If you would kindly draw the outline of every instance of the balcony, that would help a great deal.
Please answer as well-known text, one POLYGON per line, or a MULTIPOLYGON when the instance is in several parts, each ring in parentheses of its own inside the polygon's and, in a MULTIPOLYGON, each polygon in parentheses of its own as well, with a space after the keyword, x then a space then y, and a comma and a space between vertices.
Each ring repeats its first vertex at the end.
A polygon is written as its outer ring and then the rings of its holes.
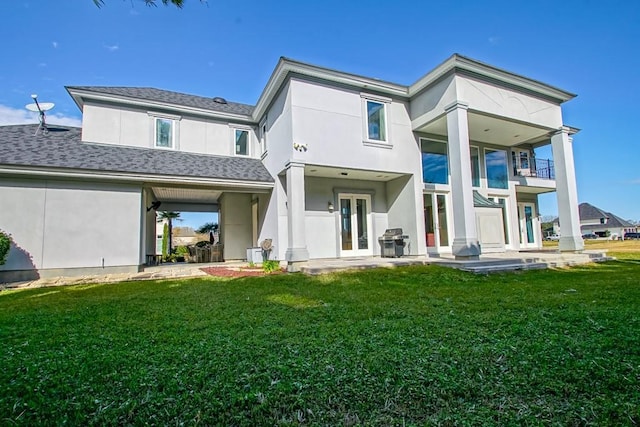
POLYGON ((514 176, 532 177, 551 180, 555 180, 555 173, 554 164, 553 160, 545 159, 531 159, 530 167, 514 167, 514 176))
POLYGON ((518 167, 526 165, 519 165, 514 168, 513 172, 515 180, 517 183, 517 191, 537 194, 555 191, 556 187, 555 182, 555 170, 553 160, 545 159, 532 159, 528 167, 518 167))

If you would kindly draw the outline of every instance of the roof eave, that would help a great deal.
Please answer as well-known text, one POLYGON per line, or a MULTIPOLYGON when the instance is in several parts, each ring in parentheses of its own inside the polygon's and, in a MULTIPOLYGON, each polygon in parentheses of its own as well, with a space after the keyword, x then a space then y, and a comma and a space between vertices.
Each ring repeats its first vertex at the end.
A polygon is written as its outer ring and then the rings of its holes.
POLYGON ((202 185, 231 188, 247 188, 268 190, 274 187, 274 181, 266 181, 244 180, 221 178, 192 177, 181 175, 161 175, 141 173, 134 173, 85 169, 34 166, 0 165, 0 174, 24 175, 48 177, 96 179, 115 181, 190 185, 202 185))

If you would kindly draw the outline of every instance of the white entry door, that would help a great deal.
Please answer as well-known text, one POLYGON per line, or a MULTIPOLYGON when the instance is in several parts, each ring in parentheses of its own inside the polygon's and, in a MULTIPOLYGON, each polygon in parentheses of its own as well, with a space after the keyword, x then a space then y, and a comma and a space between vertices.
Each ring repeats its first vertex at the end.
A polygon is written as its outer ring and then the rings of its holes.
POLYGON ((535 205, 531 203, 518 203, 518 213, 520 233, 520 248, 533 248, 538 247, 538 235, 537 230, 539 226, 539 222, 535 214, 535 205))
POLYGON ((353 194, 339 194, 340 236, 340 255, 344 257, 353 256, 372 255, 373 251, 373 245, 371 229, 371 198, 369 195, 353 194))

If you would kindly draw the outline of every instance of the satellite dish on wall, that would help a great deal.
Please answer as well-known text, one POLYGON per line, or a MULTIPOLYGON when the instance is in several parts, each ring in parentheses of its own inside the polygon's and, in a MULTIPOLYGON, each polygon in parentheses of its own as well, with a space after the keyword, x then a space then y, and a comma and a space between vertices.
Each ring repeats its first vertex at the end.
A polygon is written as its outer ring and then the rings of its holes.
POLYGON ((56 104, 48 102, 44 103, 39 103, 37 99, 37 94, 30 95, 34 101, 34 103, 28 104, 24 107, 30 111, 39 113, 39 120, 40 124, 36 130, 35 135, 37 135, 39 130, 42 129, 44 134, 48 133, 48 129, 46 123, 46 116, 45 112, 51 110, 56 104))

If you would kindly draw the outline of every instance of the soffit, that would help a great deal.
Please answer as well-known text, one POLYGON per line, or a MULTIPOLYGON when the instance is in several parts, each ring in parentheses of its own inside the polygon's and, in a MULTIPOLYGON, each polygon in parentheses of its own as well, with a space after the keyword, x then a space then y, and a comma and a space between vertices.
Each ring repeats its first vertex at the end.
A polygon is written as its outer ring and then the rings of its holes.
POLYGON ((403 175, 404 174, 384 171, 377 171, 346 168, 312 165, 305 165, 305 176, 313 177, 332 178, 354 180, 377 181, 383 182, 392 180, 403 175))
POLYGON ((175 187, 153 187, 152 190, 157 200, 164 202, 196 203, 216 203, 222 192, 214 190, 206 189, 183 188, 175 187))
MULTIPOLYGON (((521 123, 472 112, 468 112, 469 139, 472 141, 494 145, 507 146, 515 146, 527 143, 536 143, 548 140, 551 129, 544 128, 528 124, 521 123)), ((448 133, 446 115, 441 117, 416 130, 417 131, 439 136, 446 137, 448 133)))

